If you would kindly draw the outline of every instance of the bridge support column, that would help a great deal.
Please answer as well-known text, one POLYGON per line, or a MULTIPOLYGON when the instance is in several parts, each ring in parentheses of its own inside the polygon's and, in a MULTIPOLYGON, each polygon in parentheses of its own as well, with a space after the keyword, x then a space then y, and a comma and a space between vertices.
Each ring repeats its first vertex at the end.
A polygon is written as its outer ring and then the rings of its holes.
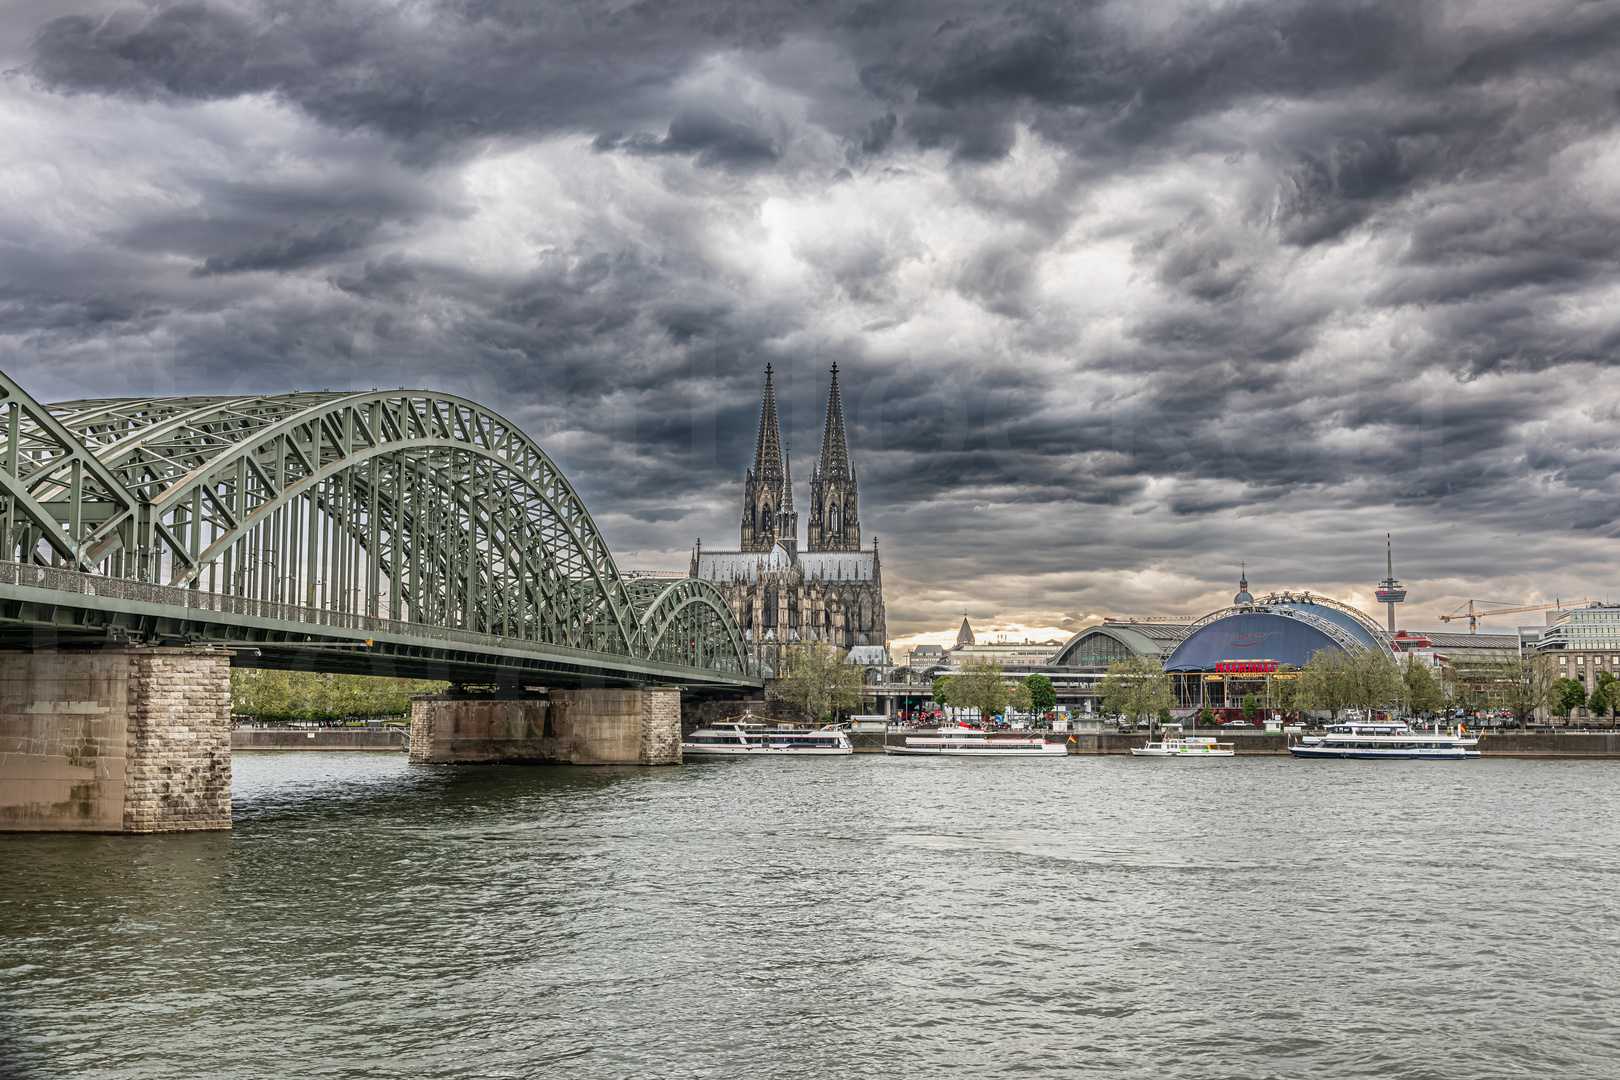
POLYGON ((552 690, 545 698, 454 697, 446 694, 414 699, 409 757, 412 763, 675 764, 681 761, 679 691, 673 688, 552 690))
POLYGON ((0 653, 0 831, 165 832, 230 828, 229 652, 155 648, 123 651, 0 653))

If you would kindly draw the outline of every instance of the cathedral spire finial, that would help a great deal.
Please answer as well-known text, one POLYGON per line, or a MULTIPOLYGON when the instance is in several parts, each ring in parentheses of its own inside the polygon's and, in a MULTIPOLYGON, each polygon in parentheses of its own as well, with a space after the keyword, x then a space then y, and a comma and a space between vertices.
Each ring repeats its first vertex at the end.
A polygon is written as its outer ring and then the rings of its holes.
POLYGON ((759 430, 757 438, 754 471, 763 480, 769 473, 774 480, 781 470, 781 447, 771 365, 767 363, 766 378, 759 430))
POLYGON ((831 368, 831 380, 819 470, 823 475, 840 477, 853 476, 849 458, 838 378, 838 366, 835 361, 831 368))
POLYGON ((742 551, 769 551, 774 546, 782 519, 778 516, 784 481, 782 452, 771 366, 767 363, 766 376, 754 464, 747 477, 742 525, 741 547, 742 551))
POLYGON ((831 377, 821 455, 812 472, 808 549, 812 552, 851 552, 860 550, 860 531, 856 482, 848 451, 838 376, 838 364, 831 365, 831 377))

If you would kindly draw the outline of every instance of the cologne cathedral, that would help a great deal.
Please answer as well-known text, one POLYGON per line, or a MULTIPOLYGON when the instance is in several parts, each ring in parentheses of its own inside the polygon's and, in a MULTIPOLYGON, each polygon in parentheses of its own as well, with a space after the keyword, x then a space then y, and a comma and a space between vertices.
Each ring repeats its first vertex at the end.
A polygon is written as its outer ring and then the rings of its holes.
POLYGON ((885 613, 876 537, 870 550, 862 551, 856 477, 848 450, 835 363, 832 372, 821 452, 810 479, 806 546, 800 551, 791 466, 780 436, 770 365, 766 367, 764 395, 753 467, 746 472, 738 551, 715 551, 697 547, 691 566, 692 575, 711 581, 726 594, 742 627, 764 662, 775 669, 781 648, 799 641, 828 641, 850 652, 851 663, 885 663, 885 613))

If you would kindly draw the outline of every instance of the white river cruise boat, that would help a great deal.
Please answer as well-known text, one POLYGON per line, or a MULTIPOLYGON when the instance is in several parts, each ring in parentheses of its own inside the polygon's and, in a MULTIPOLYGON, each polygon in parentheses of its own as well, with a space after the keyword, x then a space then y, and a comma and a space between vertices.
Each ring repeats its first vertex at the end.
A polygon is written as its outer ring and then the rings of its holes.
POLYGON ((748 714, 695 730, 682 741, 682 753, 686 757, 725 756, 843 756, 853 754, 852 744, 845 731, 829 726, 809 727, 763 723, 748 714))
POLYGON ((1131 754, 1138 757, 1175 758, 1210 758, 1235 756, 1235 743, 1220 743, 1216 739, 1207 737, 1185 737, 1181 732, 1179 725, 1170 725, 1163 740, 1147 742, 1143 748, 1131 747, 1131 754))
POLYGON ((1066 756, 1067 749, 1066 743, 1048 743, 1042 738, 988 738, 984 732, 964 727, 942 728, 933 736, 908 736, 902 746, 885 745, 885 754, 917 756, 1004 757, 1033 757, 1052 758, 1066 756))
POLYGON ((1306 735, 1289 744, 1290 753, 1297 757, 1310 758, 1461 760, 1480 757, 1477 738, 1464 735, 1460 731, 1414 732, 1406 723, 1395 721, 1355 722, 1332 725, 1321 735, 1306 735))

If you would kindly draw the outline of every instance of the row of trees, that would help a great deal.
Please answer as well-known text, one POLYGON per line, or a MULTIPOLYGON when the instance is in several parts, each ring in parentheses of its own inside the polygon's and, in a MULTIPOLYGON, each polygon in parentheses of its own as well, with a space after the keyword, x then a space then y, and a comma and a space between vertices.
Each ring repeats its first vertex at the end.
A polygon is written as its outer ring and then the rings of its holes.
MULTIPOLYGON (((811 642, 791 647, 783 653, 781 678, 775 691, 779 700, 809 717, 828 717, 861 707, 864 696, 861 668, 847 663, 847 653, 823 642, 811 642)), ((956 673, 934 679, 932 700, 956 708, 975 708, 985 718, 1002 713, 1010 706, 1026 713, 1046 713, 1056 706, 1055 687, 1045 675, 1031 675, 1012 687, 1007 686, 1002 665, 988 659, 972 658, 956 673)))
POLYGON ((1170 680, 1158 660, 1149 657, 1133 656, 1126 659, 1113 661, 1097 687, 1103 708, 1109 712, 1129 716, 1134 723, 1149 717, 1160 717, 1176 704, 1170 680))
POLYGON ((1600 671, 1597 676, 1597 685, 1588 696, 1585 685, 1581 681, 1565 677, 1558 678, 1554 686, 1553 713, 1567 717, 1575 708, 1585 708, 1599 716, 1606 716, 1612 720, 1620 706, 1620 679, 1608 671, 1600 671))
POLYGON ((1554 657, 1544 654, 1510 655, 1499 659, 1464 659, 1455 663, 1448 689, 1457 705, 1470 711, 1506 710, 1522 728, 1536 710, 1543 708, 1556 711, 1558 675, 1554 657))
MULTIPOLYGON (((1326 710, 1335 720, 1345 708, 1398 710, 1414 714, 1438 711, 1450 700, 1469 711, 1508 710, 1522 727, 1537 709, 1556 705, 1563 715, 1577 705, 1612 714, 1620 705, 1620 681, 1605 672, 1589 700, 1578 681, 1557 678, 1552 657, 1539 654, 1475 660, 1457 664, 1444 684, 1429 666, 1414 656, 1398 661, 1372 649, 1351 654, 1338 650, 1320 650, 1300 669, 1285 665, 1270 681, 1269 700, 1263 703, 1250 694, 1244 698, 1245 715, 1253 715, 1261 705, 1285 711, 1326 710)), ((1098 686, 1104 709, 1139 720, 1161 714, 1176 704, 1169 678, 1154 658, 1134 657, 1113 662, 1098 686)))
POLYGON ((1335 719, 1346 708, 1398 710, 1415 714, 1437 711, 1446 703, 1445 689, 1429 665, 1410 655, 1399 663, 1381 652, 1368 650, 1350 654, 1335 649, 1317 651, 1302 669, 1281 671, 1285 678, 1273 681, 1273 705, 1285 711, 1325 710, 1335 719))
POLYGON ((411 695, 440 693, 449 685, 443 681, 401 679, 371 676, 318 674, 309 672, 233 668, 231 672, 232 714, 250 716, 262 722, 312 721, 329 722, 346 718, 392 717, 409 714, 411 695))
POLYGON ((1055 688, 1047 676, 1039 674, 1029 675, 1011 687, 1007 685, 1003 666, 986 658, 970 658, 956 674, 934 678, 932 701, 955 708, 974 708, 985 718, 1005 712, 1009 707, 1027 715, 1043 715, 1055 708, 1057 701, 1055 688))

